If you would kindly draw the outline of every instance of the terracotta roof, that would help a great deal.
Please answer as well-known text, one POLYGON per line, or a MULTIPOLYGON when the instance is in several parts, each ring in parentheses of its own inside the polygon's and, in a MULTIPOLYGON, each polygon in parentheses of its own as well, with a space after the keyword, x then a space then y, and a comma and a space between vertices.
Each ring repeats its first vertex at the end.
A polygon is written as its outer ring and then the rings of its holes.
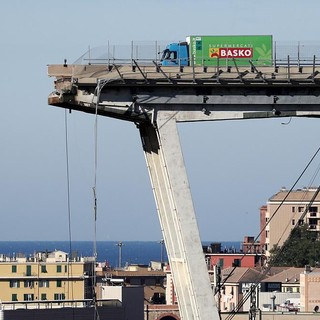
MULTIPOLYGON (((286 266, 282 267, 272 267, 269 269, 268 270, 266 274, 267 277, 270 277, 282 272, 285 270, 290 269, 290 267, 286 266)), ((260 272, 265 272, 265 269, 262 267, 255 267, 257 268, 254 268, 260 272)))
POLYGON ((228 278, 227 282, 279 282, 277 279, 284 279, 285 282, 286 277, 290 279, 292 283, 296 282, 295 280, 296 274, 300 275, 299 274, 304 271, 304 268, 277 267, 271 267, 266 274, 264 269, 261 267, 256 267, 252 268, 246 267, 238 267, 234 269, 233 266, 222 270, 222 281, 232 272, 231 276, 228 278), (285 277, 283 278, 283 274, 285 277))
POLYGON ((234 268, 230 267, 222 270, 222 282, 226 279, 229 274, 230 276, 226 282, 232 282, 236 283, 241 282, 252 282, 261 281, 261 277, 263 278, 267 276, 265 276, 259 271, 255 268, 243 267, 238 267, 234 269, 234 268))
POLYGON ((154 270, 150 271, 144 270, 133 271, 117 270, 113 270, 111 271, 101 271, 97 272, 97 276, 104 276, 106 275, 116 277, 165 277, 166 275, 166 273, 162 271, 158 271, 154 270))
MULTIPOLYGON (((300 281, 300 274, 304 272, 305 268, 296 268, 293 267, 289 268, 284 268, 284 270, 278 273, 268 277, 268 278, 263 280, 262 282, 278 282, 292 284, 299 283, 300 281)), ((319 272, 319 269, 315 268, 311 271, 314 272, 319 272)))
MULTIPOLYGON (((289 194, 289 190, 281 190, 270 198, 269 197, 269 202, 278 201, 283 201, 287 196, 286 201, 295 201, 300 202, 304 201, 306 202, 310 202, 310 201, 314 195, 317 189, 317 188, 308 188, 303 189, 299 189, 292 191, 289 194)), ((316 197, 315 201, 319 201, 320 203, 320 192, 316 197)))
POLYGON ((150 298, 152 298, 154 294, 154 293, 158 293, 165 294, 165 288, 160 286, 145 286, 144 289, 144 296, 145 300, 149 301, 150 303, 150 298))

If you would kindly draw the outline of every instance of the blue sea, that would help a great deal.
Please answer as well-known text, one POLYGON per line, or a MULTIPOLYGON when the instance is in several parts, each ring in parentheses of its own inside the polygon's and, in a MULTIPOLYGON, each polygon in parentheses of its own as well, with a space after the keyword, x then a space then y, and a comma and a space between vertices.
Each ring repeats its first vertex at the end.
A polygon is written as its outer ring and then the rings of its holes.
MULTIPOLYGON (((18 254, 23 254, 26 256, 32 256, 35 252, 60 250, 68 253, 72 253, 76 252, 78 256, 83 257, 93 256, 94 250, 94 243, 89 241, 14 241, 0 241, 0 253, 10 257, 15 256, 18 254)), ((165 248, 158 241, 123 241, 121 248, 121 261, 122 266, 126 264, 139 264, 148 265, 152 261, 160 261, 167 262, 167 256, 165 248)), ((110 266, 116 267, 119 263, 119 258, 120 252, 118 242, 114 241, 97 241, 96 245, 97 251, 97 258, 98 262, 108 262, 110 266)), ((240 242, 221 242, 221 249, 229 248, 239 251, 240 247, 240 242)), ((203 245, 209 245, 211 242, 203 242, 203 245)))

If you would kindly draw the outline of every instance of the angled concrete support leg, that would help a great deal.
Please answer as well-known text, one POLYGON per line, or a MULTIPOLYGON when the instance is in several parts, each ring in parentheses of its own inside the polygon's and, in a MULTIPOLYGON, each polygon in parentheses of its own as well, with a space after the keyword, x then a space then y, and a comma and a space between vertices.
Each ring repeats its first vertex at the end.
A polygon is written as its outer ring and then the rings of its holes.
POLYGON ((167 250, 170 266, 173 276, 181 316, 183 320, 216 320, 220 319, 216 306, 204 257, 188 181, 179 139, 175 118, 166 117, 167 113, 162 116, 158 114, 157 129, 150 124, 140 125, 140 131, 147 164, 156 201, 159 218, 167 250))

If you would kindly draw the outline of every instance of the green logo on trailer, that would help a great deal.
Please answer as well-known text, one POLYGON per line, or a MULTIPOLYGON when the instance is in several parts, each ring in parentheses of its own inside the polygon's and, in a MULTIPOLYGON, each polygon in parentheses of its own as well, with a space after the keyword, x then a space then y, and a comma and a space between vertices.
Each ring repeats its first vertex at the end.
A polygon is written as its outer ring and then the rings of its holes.
POLYGON ((272 36, 268 35, 266 36, 190 36, 190 43, 191 53, 194 58, 195 65, 205 65, 209 66, 211 65, 215 66, 219 63, 220 66, 229 65, 233 65, 235 63, 240 66, 250 66, 249 59, 257 66, 268 66, 272 65, 272 52, 273 54, 272 45, 272 36))

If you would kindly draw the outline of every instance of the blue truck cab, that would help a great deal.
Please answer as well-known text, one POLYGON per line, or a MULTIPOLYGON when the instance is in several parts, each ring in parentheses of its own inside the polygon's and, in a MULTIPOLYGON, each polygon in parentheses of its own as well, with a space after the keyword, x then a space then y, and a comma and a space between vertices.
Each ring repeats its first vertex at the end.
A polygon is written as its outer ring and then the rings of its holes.
POLYGON ((161 63, 162 66, 188 66, 189 64, 189 53, 188 46, 187 42, 181 42, 177 43, 172 43, 167 45, 165 50, 162 52, 161 63))

